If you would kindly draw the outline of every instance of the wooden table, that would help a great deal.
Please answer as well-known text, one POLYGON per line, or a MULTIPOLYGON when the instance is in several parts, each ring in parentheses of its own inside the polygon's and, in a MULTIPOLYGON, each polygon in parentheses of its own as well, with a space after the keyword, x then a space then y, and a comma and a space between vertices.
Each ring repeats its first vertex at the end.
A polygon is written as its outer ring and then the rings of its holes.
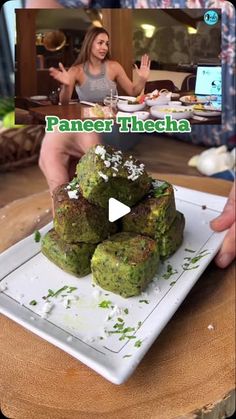
MULTIPOLYGON (((51 115, 56 116, 61 119, 65 119, 69 120, 74 119, 85 119, 83 116, 83 110, 87 105, 81 105, 80 102, 66 105, 54 105, 36 106, 32 108, 29 108, 30 115, 34 118, 32 123, 45 124, 45 116, 51 115)), ((192 118, 189 120, 191 125, 202 125, 221 124, 221 116, 216 116, 218 117, 213 117, 209 118, 205 121, 199 121, 192 118)))
MULTIPOLYGON (((0 316, 0 404, 3 412, 7 417, 17 419, 111 419, 141 419, 145 418, 160 419, 195 419, 199 418, 216 419, 231 416, 234 410, 234 389, 235 385, 234 368, 234 298, 233 265, 222 271, 212 263, 201 277, 177 312, 153 345, 131 378, 124 385, 115 386, 70 356, 3 316, 0 316), (208 330, 208 324, 214 324, 214 330, 208 330)), ((44 211, 50 206, 50 194, 46 191, 14 202, 0 210, 1 251, 35 230, 35 220, 40 217, 39 226, 47 223, 51 216, 44 211)), ((216 179, 185 176, 181 175, 165 175, 166 180, 179 185, 222 195, 228 195, 232 183, 216 179)), ((162 173, 153 175, 164 178, 162 173)))

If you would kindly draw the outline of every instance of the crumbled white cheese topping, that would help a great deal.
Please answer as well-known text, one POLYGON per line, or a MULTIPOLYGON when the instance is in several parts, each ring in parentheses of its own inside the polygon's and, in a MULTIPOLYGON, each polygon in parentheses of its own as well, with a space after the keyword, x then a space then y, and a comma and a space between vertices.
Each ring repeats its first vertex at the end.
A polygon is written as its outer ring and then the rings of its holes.
POLYGON ((102 293, 101 290, 95 288, 92 293, 93 298, 97 299, 101 297, 102 293))
POLYGON ((99 176, 105 180, 105 182, 108 182, 108 176, 103 173, 99 171, 98 174, 99 176))
POLYGON ((105 160, 106 155, 106 151, 104 147, 99 145, 95 148, 95 154, 99 155, 103 161, 104 160, 105 160))
POLYGON ((63 304, 65 308, 69 308, 70 307, 71 299, 69 297, 65 297, 63 301, 63 304))
POLYGON ((111 162, 107 160, 106 161, 105 159, 104 164, 108 169, 111 165, 111 162))
POLYGON ((154 189, 157 189, 158 188, 166 182, 158 180, 153 180, 155 181, 152 181, 152 185, 154 189))
MULTIPOLYGON (((139 164, 140 165, 136 164, 135 163, 132 156, 130 156, 130 160, 126 160, 123 164, 123 156, 121 151, 115 151, 113 154, 107 153, 105 147, 101 146, 97 146, 95 149, 95 153, 100 156, 100 157, 104 162, 104 163, 105 168, 110 168, 117 173, 123 167, 127 169, 128 174, 127 178, 133 181, 134 181, 139 178, 139 176, 143 174, 144 170, 145 167, 143 163, 139 164)), ((103 178, 107 183, 108 180, 108 176, 102 172, 98 172, 99 176, 103 178)), ((112 177, 115 177, 115 174, 113 173, 112 177)))
POLYGON ((78 199, 78 191, 76 190, 69 191, 68 189, 68 192, 67 192, 70 199, 78 199))
POLYGON ((43 306, 41 312, 39 313, 42 318, 45 318, 50 311, 51 311, 54 305, 54 303, 50 302, 46 302, 43 306))
POLYGON ((140 164, 139 166, 134 163, 133 160, 128 160, 124 163, 124 167, 126 167, 128 171, 129 174, 127 178, 133 181, 134 181, 139 178, 139 176, 143 174, 144 170, 144 164, 140 164))
POLYGON ((119 316, 123 314, 123 309, 119 307, 116 305, 115 305, 113 309, 110 311, 109 315, 110 317, 119 316))

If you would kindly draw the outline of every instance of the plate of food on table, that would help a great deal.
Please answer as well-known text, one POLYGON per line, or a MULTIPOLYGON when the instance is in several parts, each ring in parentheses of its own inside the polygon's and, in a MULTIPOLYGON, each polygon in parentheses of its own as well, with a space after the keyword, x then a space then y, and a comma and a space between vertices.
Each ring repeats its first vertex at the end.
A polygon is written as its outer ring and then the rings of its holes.
POLYGON ((165 89, 157 90, 157 89, 152 92, 145 95, 145 101, 148 106, 153 106, 159 104, 169 104, 167 103, 171 100, 172 94, 172 92, 171 92, 166 89, 165 89))
POLYGON ((201 104, 197 104, 193 106, 193 113, 196 115, 207 117, 211 117, 220 116, 221 114, 221 109, 214 107, 216 106, 210 105, 201 104))
POLYGON ((95 145, 77 162, 75 179, 57 187, 53 194, 55 212, 53 222, 15 245, 0 255, 0 312, 29 330, 68 353, 94 370, 113 383, 121 384, 132 374, 144 356, 215 255, 223 240, 225 233, 213 233, 209 225, 210 220, 222 210, 226 202, 225 198, 175 186, 162 179, 158 179, 147 172, 144 164, 131 155, 107 146, 95 145), (129 207, 129 212, 111 222, 108 213, 111 197, 129 207))
POLYGON ((150 112, 153 117, 158 118, 164 118, 166 114, 167 115, 171 115, 174 119, 178 120, 179 119, 188 119, 192 117, 193 113, 193 107, 187 106, 177 105, 173 106, 170 104, 166 105, 156 105, 151 107, 150 112))
POLYGON ((211 98, 206 96, 199 96, 192 94, 194 95, 189 95, 180 97, 179 99, 182 103, 186 105, 200 104, 205 104, 209 102, 210 102, 211 98))
POLYGON ((118 99, 117 106, 119 110, 126 112, 133 112, 140 111, 144 109, 146 105, 144 99, 144 95, 141 95, 136 97, 130 96, 119 96, 118 99))

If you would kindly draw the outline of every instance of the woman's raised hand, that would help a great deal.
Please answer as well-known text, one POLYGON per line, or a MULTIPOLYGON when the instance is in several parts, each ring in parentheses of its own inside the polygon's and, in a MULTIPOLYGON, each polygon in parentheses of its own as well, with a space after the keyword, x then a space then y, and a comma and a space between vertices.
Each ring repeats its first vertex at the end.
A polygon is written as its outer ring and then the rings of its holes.
POLYGON ((139 77, 145 80, 148 80, 150 72, 150 66, 151 62, 149 56, 146 54, 144 54, 141 58, 141 62, 140 67, 139 69, 135 63, 135 68, 137 73, 139 77))
POLYGON ((70 82, 70 77, 68 72, 64 67, 62 63, 59 63, 59 70, 53 67, 51 67, 49 68, 49 72, 50 76, 51 76, 62 84, 69 86, 70 82))

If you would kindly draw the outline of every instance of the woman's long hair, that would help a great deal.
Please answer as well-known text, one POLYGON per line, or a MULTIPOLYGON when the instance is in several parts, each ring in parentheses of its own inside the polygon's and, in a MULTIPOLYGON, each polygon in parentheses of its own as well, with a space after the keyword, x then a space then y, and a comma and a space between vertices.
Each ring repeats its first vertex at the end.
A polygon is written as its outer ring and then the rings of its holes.
MULTIPOLYGON (((109 37, 108 33, 105 29, 101 27, 97 27, 93 26, 87 32, 83 41, 83 43, 79 54, 77 58, 73 64, 73 66, 80 64, 84 64, 84 63, 89 61, 90 59, 91 51, 94 40, 99 34, 103 34, 104 33, 109 37)), ((104 59, 104 61, 111 58, 110 57, 109 49, 104 59)))

